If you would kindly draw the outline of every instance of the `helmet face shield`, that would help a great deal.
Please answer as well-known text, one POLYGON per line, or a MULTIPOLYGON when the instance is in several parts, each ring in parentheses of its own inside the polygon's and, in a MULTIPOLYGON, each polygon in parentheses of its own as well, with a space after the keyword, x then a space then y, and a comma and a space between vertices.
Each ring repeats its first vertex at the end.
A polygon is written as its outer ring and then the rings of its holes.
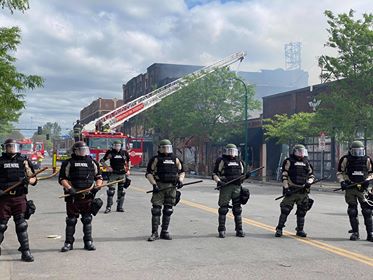
POLYGON ((362 147, 358 147, 360 148, 351 148, 350 151, 351 155, 357 157, 361 157, 365 156, 365 149, 362 147))
POLYGON ((239 156, 238 155, 238 149, 236 148, 226 148, 225 151, 225 155, 235 157, 239 156))
POLYGON ((294 155, 301 158, 308 157, 308 152, 306 148, 295 148, 294 151, 294 155))
POLYGON ((173 153, 173 149, 172 145, 161 145, 159 149, 159 152, 162 153, 168 154, 173 153))
POLYGON ((18 143, 6 143, 5 145, 4 143, 4 148, 5 152, 11 154, 15 154, 20 152, 20 144, 18 143))
POLYGON ((88 146, 82 146, 84 147, 79 147, 75 148, 74 152, 76 156, 86 156, 90 155, 90 151, 88 146))
POLYGON ((113 143, 112 146, 113 149, 119 152, 122 148, 122 144, 118 143, 113 143))

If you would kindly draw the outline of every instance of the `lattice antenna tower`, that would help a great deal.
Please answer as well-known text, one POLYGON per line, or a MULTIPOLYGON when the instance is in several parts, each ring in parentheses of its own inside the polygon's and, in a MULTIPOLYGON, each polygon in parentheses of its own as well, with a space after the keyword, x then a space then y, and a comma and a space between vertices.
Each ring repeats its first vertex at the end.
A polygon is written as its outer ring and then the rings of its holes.
POLYGON ((301 69, 301 42, 291 42, 286 44, 285 45, 285 64, 286 70, 290 70, 301 69))

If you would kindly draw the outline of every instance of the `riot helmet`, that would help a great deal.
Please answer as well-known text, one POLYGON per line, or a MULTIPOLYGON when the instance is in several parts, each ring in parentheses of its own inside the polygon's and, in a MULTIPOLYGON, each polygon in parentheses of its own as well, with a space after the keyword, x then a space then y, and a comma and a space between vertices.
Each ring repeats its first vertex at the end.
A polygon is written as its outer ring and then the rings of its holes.
POLYGON ((360 141, 353 141, 350 146, 349 149, 349 154, 355 157, 361 157, 365 156, 365 149, 364 144, 360 141))
POLYGON ((20 152, 20 144, 15 141, 17 140, 9 138, 11 139, 6 139, 3 144, 3 149, 5 153, 10 154, 15 154, 20 152))
POLYGON ((173 153, 173 148, 170 140, 166 139, 164 139, 160 141, 159 146, 159 152, 165 154, 169 154, 173 153))
POLYGON ((298 144, 297 144, 293 147, 293 151, 292 152, 295 157, 302 158, 308 157, 308 152, 304 145, 298 144))
POLYGON ((79 141, 75 143, 72 148, 73 153, 77 156, 86 156, 90 155, 90 151, 88 146, 87 145, 84 141, 79 141))
POLYGON ((118 153, 122 148, 122 142, 119 140, 115 140, 112 144, 112 149, 117 151, 118 153))
POLYGON ((237 157, 238 155, 238 150, 236 145, 234 144, 227 144, 225 147, 224 151, 224 155, 233 157, 237 157))

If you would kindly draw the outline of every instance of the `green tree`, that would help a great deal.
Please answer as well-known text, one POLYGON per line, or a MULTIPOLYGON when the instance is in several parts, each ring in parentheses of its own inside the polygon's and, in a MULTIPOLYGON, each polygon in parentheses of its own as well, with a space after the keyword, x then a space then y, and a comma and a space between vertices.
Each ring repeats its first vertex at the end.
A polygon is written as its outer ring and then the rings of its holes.
MULTIPOLYGON (((41 87, 43 84, 43 80, 41 77, 34 75, 28 75, 18 72, 15 66, 16 59, 14 55, 21 40, 20 29, 17 27, 6 28, 2 27, 0 30, 0 97, 1 101, 0 106, 0 122, 4 125, 8 124, 8 123, 17 121, 20 115, 20 111, 25 107, 24 92, 29 89, 33 89, 37 87, 41 87)), ((6 7, 12 12, 16 9, 23 11, 28 8, 28 1, 16 0, 0 0, 0 4, 3 9, 6 7)))
POLYGON ((15 12, 13 11, 15 10, 19 10, 23 12, 28 9, 29 9, 29 1, 27 0, 0 0, 0 5, 2 9, 6 8, 10 10, 11 13, 15 12))
POLYGON ((344 13, 336 16, 330 11, 325 11, 325 14, 328 19, 329 28, 327 29, 329 36, 326 46, 336 50, 339 55, 335 57, 326 55, 322 55, 319 59, 319 65, 322 71, 321 78, 324 82, 332 81, 330 93, 325 93, 320 95, 321 105, 316 114, 315 120, 323 130, 334 136, 339 140, 351 140, 356 137, 358 131, 364 132, 364 136, 372 136, 368 134, 373 128, 373 28, 373 14, 364 14, 362 19, 354 20, 354 11, 351 10, 348 14, 344 13))
MULTIPOLYGON (((170 138, 194 136, 206 139, 213 142, 216 142, 235 132, 242 131, 244 126, 243 121, 245 89, 241 83, 235 80, 236 74, 226 69, 219 69, 197 80, 191 79, 187 81, 187 86, 171 96, 166 98, 146 113, 148 124, 161 133, 161 137, 166 137, 170 138)), ((254 99, 254 92, 253 87, 248 86, 248 110, 260 108, 260 102, 254 99)))
POLYGON ((302 112, 289 116, 285 114, 277 115, 270 119, 265 119, 263 127, 265 131, 264 134, 267 140, 270 139, 275 139, 278 144, 292 144, 297 143, 304 142, 306 137, 311 137, 318 134, 319 130, 316 126, 313 125, 315 116, 315 113, 308 113, 302 112))

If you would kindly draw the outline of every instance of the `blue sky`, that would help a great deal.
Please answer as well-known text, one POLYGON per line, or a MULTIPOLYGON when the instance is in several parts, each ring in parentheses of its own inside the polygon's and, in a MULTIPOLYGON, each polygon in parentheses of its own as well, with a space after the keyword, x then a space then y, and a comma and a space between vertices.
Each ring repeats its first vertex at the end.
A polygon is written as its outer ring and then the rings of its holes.
POLYGON ((6 10, 0 10, 0 26, 19 26, 22 31, 22 42, 16 53, 18 70, 27 74, 35 74, 43 76, 46 80, 45 87, 26 93, 26 107, 20 119, 19 127, 36 127, 50 121, 56 121, 64 128, 71 127, 73 122, 79 117, 79 111, 98 97, 109 98, 122 98, 122 85, 135 76, 146 71, 147 67, 156 62, 199 65, 206 65, 238 51, 247 51, 247 56, 240 66, 241 71, 259 71, 263 69, 285 68, 284 43, 302 41, 302 68, 310 74, 310 84, 318 83, 320 71, 317 64, 317 57, 331 51, 323 46, 327 39, 327 22, 323 13, 327 8, 335 13, 348 12, 351 8, 355 10, 357 15, 373 11, 373 0, 340 1, 336 0, 313 1, 263 0, 238 1, 168 0, 82 0, 78 1, 68 0, 30 0, 31 9, 23 13, 16 12, 12 15, 6 10))

